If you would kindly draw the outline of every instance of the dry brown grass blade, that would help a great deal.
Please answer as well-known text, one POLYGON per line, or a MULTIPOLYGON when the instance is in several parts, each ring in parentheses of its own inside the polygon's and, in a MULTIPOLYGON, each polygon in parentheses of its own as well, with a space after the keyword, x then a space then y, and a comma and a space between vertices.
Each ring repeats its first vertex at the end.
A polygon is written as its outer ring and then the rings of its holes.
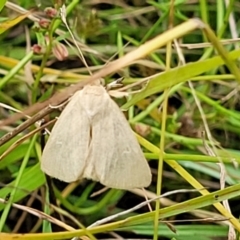
MULTIPOLYGON (((26 134, 15 142, 9 147, 8 148, 1 156, 0 154, 0 162, 5 157, 17 147, 27 139, 34 135, 36 133, 42 130, 48 126, 54 123, 57 119, 54 119, 50 121, 40 127, 37 128, 30 132, 31 133, 26 134)), ((15 128, 13 131, 6 135, 4 136, 11 135, 15 135, 13 136, 17 135, 17 131, 19 131, 19 128, 15 128)))

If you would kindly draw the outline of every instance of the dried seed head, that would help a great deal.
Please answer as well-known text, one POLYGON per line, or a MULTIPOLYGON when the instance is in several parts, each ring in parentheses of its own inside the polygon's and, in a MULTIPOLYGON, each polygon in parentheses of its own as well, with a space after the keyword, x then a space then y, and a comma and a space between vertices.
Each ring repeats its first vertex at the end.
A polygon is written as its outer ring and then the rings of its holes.
POLYGON ((58 12, 56 9, 49 7, 47 7, 47 9, 46 7, 44 11, 46 15, 50 18, 55 18, 57 16, 58 12))
POLYGON ((43 47, 38 44, 34 44, 32 47, 32 49, 34 53, 34 54, 38 54, 38 55, 46 53, 45 52, 45 47, 43 47))
POLYGON ((62 61, 68 57, 68 51, 65 45, 61 44, 63 43, 56 42, 54 46, 53 47, 52 51, 55 57, 60 61, 62 61))

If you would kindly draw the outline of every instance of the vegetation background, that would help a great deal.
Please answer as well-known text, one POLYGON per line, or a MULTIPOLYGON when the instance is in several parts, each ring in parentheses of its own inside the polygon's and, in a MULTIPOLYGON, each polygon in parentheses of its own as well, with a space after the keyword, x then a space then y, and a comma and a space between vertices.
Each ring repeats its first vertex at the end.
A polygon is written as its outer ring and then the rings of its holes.
POLYGON ((240 239, 239 207, 240 183, 239 185, 240 139, 239 84, 240 80, 239 61, 240 52, 239 48, 240 2, 236 0, 200 1, 177 0, 173 1, 122 1, 95 1, 65 1, 68 29, 60 10, 64 13, 61 1, 2 1, 0 3, 1 14, 0 21, 0 176, 0 240, 17 239, 70 239, 77 236, 82 239, 118 238, 197 240, 240 239), (93 72, 91 79, 102 76, 107 84, 120 79, 125 88, 120 87, 121 92, 129 93, 126 97, 114 99, 125 112, 128 120, 135 132, 151 167, 153 178, 152 183, 145 191, 138 189, 127 191, 108 189, 98 183, 87 180, 67 184, 47 177, 41 172, 39 163, 44 145, 48 137, 44 133, 44 127, 50 130, 53 124, 40 126, 38 120, 45 119, 44 124, 59 115, 60 111, 49 107, 49 103, 56 106, 70 97, 73 92, 80 88, 93 72), (87 67, 76 45, 83 54, 87 67), (133 208, 144 201, 140 208, 133 208), (20 118, 18 112, 25 113, 20 118), (146 202, 146 198, 153 201, 146 202), (69 28, 74 36, 74 41, 69 28), (111 219, 106 218, 113 215, 111 219))

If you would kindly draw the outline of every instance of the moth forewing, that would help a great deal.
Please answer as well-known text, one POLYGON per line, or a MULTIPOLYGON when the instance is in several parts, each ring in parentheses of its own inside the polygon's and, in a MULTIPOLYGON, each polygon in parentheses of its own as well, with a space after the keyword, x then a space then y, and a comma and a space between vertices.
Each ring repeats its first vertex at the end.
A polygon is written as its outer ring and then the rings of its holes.
POLYGON ((82 108, 81 101, 85 101, 80 90, 74 94, 74 95, 70 101, 61 114, 58 120, 52 129, 51 134, 43 151, 41 163, 41 169, 47 174, 53 177, 61 180, 67 182, 72 182, 78 180, 83 174, 84 169, 86 162, 87 155, 89 151, 90 131, 89 119, 85 112, 82 108))
MULTIPOLYGON (((140 187, 147 187, 151 182, 151 173, 148 164, 128 122, 116 103, 112 100, 104 88, 102 99, 98 106, 98 116, 92 119, 92 139, 88 161, 88 162, 93 163, 87 166, 94 166, 94 173, 102 184, 112 188, 129 189, 140 187)), ((87 179, 90 171, 85 171, 87 179)))

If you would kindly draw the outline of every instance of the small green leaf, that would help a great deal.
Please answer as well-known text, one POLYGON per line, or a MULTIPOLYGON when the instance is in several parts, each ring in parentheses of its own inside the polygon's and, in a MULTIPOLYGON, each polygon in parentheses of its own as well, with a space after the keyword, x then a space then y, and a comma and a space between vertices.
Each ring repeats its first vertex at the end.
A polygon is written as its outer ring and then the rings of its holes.
POLYGON ((5 5, 7 1, 8 0, 0 0, 0 13, 1 11, 5 5))

